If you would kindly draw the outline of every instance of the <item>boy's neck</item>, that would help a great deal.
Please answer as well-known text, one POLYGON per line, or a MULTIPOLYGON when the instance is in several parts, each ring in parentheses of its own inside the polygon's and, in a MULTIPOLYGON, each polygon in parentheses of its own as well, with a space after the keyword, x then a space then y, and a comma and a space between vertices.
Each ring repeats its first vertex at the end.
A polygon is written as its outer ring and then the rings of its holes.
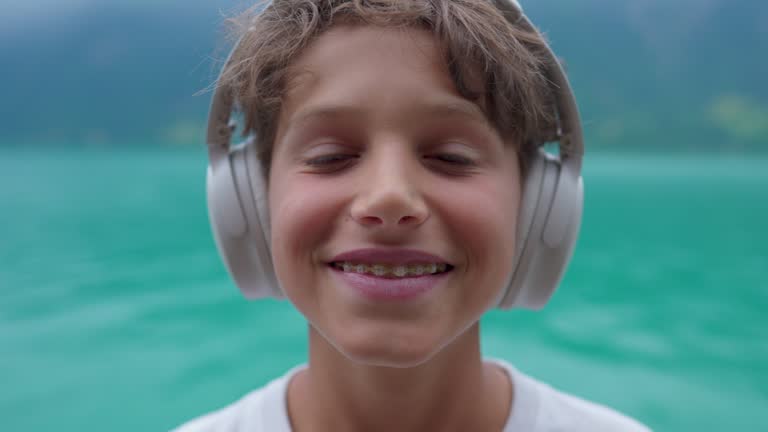
POLYGON ((288 412, 294 432, 334 430, 339 432, 354 431, 451 431, 501 431, 509 414, 512 395, 512 384, 501 367, 483 362, 479 344, 479 325, 475 324, 426 363, 412 368, 389 368, 368 366, 353 362, 339 352, 310 326, 310 360, 308 369, 299 373, 291 380, 288 390, 288 412))

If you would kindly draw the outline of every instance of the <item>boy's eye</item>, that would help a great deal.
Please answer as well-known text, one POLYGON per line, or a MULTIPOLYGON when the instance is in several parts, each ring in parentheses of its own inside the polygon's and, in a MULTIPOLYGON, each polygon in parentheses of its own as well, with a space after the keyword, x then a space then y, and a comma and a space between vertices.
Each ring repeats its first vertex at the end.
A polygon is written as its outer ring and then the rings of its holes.
POLYGON ((349 159, 356 158, 357 156, 345 154, 329 154, 310 159, 304 162, 309 166, 321 168, 337 165, 343 162, 348 162, 349 159))
MULTIPOLYGON (((305 164, 311 167, 323 169, 329 169, 336 168, 355 159, 359 158, 359 155, 345 154, 329 154, 305 160, 305 164)), ((445 153, 425 157, 429 159, 452 166, 454 168, 470 167, 475 165, 474 161, 469 158, 455 154, 445 153)))
POLYGON ((471 166, 475 163, 470 159, 459 155, 453 154, 439 154, 431 158, 453 165, 460 166, 471 166))

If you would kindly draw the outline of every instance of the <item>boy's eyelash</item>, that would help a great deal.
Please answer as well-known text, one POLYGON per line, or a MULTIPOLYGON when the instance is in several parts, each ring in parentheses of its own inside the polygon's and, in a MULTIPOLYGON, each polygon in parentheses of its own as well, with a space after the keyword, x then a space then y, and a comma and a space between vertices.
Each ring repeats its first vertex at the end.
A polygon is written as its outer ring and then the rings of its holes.
POLYGON ((342 162, 346 161, 351 158, 357 158, 353 155, 337 154, 330 154, 310 159, 305 162, 307 165, 320 167, 334 164, 335 163, 342 162))
POLYGON ((471 159, 461 156, 454 154, 440 154, 434 157, 434 158, 439 160, 445 162, 456 165, 465 166, 471 166, 475 164, 471 159))
MULTIPOLYGON (((312 166, 324 166, 347 161, 351 158, 358 158, 354 155, 338 154, 330 154, 307 160, 305 164, 312 166)), ((471 159, 461 156, 453 154, 440 154, 435 156, 431 156, 430 158, 440 161, 455 165, 466 166, 472 166, 474 163, 471 159)))

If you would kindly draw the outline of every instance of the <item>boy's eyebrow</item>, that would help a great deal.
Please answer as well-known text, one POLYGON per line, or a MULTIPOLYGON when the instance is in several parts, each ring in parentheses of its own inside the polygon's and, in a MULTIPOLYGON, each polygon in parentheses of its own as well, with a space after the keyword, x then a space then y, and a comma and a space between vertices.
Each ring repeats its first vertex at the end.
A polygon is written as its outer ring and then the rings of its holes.
MULTIPOLYGON (((481 124, 487 127, 492 126, 484 113, 476 104, 464 100, 458 101, 426 103, 414 106, 409 115, 420 116, 427 118, 459 118, 481 124)), ((288 123, 291 126, 298 126, 311 121, 322 120, 329 121, 343 119, 363 119, 367 114, 365 109, 352 105, 321 105, 300 110, 291 117, 288 123)))
POLYGON ((458 117, 477 122, 480 122, 486 125, 490 124, 485 114, 478 105, 464 100, 455 102, 430 104, 425 107, 423 114, 434 117, 458 117))

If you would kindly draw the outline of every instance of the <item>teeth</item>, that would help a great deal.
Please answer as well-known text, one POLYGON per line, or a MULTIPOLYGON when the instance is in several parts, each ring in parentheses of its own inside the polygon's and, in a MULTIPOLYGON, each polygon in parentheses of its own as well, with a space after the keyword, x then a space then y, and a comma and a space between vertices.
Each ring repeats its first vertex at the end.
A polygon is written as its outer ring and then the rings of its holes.
POLYGON ((385 266, 376 264, 378 265, 375 265, 371 266, 372 272, 377 276, 383 276, 388 272, 385 266))
POLYGON ((378 276, 400 277, 417 276, 428 274, 433 274, 445 272, 449 266, 443 263, 433 263, 410 265, 405 265, 391 266, 383 264, 367 264, 347 262, 335 262, 334 266, 346 272, 354 272, 364 274, 372 274, 378 276))

